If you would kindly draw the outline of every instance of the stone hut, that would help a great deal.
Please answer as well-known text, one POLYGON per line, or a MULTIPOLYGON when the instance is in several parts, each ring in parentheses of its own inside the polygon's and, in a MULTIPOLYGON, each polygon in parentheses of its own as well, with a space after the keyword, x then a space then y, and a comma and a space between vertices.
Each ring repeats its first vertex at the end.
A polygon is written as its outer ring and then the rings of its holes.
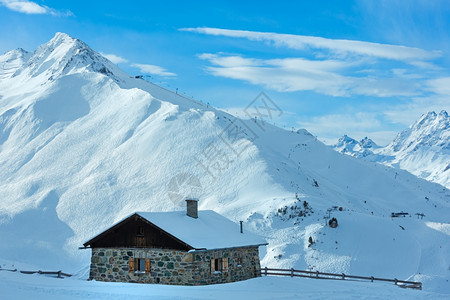
POLYGON ((263 239, 255 235, 242 231, 237 224, 215 212, 210 210, 197 211, 197 200, 187 200, 187 213, 181 211, 171 212, 137 212, 127 217, 88 241, 83 246, 92 249, 90 272, 90 280, 117 282, 152 283, 182 285, 202 285, 224 283, 244 280, 260 276, 259 246, 268 245, 263 239))

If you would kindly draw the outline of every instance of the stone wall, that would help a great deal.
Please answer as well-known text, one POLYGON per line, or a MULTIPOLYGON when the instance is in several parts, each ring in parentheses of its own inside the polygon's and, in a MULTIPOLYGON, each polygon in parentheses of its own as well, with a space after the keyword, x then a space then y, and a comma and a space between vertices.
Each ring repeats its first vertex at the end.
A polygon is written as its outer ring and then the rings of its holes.
POLYGON ((176 250, 160 249, 137 249, 115 248, 96 248, 92 249, 91 265, 90 272, 90 279, 101 281, 118 282, 153 283, 184 285, 201 285, 239 281, 260 276, 260 265, 258 247, 244 247, 238 248, 188 252, 176 250), (137 258, 150 259, 150 273, 129 272, 129 259, 137 258), (228 258, 228 270, 225 272, 211 272, 211 260, 217 258, 228 258))

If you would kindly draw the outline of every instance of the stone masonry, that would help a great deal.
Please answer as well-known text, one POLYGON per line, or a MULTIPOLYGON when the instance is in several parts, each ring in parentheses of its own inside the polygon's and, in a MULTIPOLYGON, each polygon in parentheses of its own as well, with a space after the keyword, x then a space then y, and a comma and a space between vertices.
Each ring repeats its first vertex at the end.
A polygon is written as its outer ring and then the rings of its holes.
POLYGON ((180 285, 202 285, 231 282, 249 279, 255 277, 259 277, 261 272, 260 267, 258 246, 247 246, 249 247, 219 249, 215 250, 195 251, 188 252, 177 250, 146 248, 93 248, 92 253, 90 273, 90 280, 115 282, 154 283, 180 285), (150 259, 150 272, 129 272, 129 260, 138 258, 150 259), (211 272, 211 260, 218 258, 228 258, 228 271, 221 271, 211 272))

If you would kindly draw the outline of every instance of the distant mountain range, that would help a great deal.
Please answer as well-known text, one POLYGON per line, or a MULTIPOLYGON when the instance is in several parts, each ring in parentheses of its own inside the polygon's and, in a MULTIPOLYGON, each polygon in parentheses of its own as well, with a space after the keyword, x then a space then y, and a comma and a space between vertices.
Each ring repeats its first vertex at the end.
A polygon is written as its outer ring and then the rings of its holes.
POLYGON ((355 157, 364 159, 369 161, 382 163, 386 165, 406 170, 421 178, 438 183, 450 189, 450 118, 445 110, 438 113, 432 112, 422 115, 420 119, 412 124, 410 127, 402 131, 391 143, 384 147, 380 147, 369 138, 365 137, 360 142, 346 135, 340 138, 337 143, 332 147, 337 151, 355 157))

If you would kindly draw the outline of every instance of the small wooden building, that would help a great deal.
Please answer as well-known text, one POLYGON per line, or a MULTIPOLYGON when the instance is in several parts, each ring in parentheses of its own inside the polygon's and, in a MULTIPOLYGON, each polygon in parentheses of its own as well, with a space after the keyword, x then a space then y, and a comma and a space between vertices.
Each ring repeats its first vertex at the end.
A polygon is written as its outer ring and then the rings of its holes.
POLYGON ((187 200, 187 213, 181 211, 153 213, 149 212, 136 212, 83 244, 92 249, 90 280, 118 282, 153 283, 185 285, 201 285, 239 281, 260 276, 259 246, 268 244, 261 238, 246 232, 242 233, 237 224, 211 210, 197 211, 197 200, 187 200))

